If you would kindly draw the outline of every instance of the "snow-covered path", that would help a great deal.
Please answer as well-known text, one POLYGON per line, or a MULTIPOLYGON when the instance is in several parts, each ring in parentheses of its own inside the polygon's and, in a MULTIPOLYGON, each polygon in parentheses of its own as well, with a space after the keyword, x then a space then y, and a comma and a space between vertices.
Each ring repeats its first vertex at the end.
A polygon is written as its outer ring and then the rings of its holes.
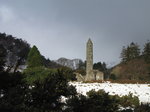
POLYGON ((105 92, 109 92, 110 95, 115 95, 115 94, 120 96, 127 95, 130 93, 132 93, 134 95, 139 97, 140 102, 145 102, 143 103, 149 102, 150 104, 150 84, 124 84, 112 83, 106 82, 108 83, 86 83, 74 82, 70 82, 70 84, 76 87, 78 93, 80 93, 84 95, 86 95, 87 92, 93 89, 96 91, 101 90, 99 89, 103 89, 105 92))

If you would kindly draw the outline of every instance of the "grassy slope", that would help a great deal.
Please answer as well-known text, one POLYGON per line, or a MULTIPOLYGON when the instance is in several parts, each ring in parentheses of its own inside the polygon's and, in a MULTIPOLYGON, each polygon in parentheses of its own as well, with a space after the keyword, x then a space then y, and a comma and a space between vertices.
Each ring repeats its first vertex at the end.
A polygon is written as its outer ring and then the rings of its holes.
POLYGON ((149 71, 150 64, 148 64, 143 60, 145 59, 139 58, 137 59, 135 59, 130 61, 126 63, 121 63, 116 66, 112 68, 111 74, 115 74, 118 79, 124 79, 139 80, 150 80, 150 69, 149 71))

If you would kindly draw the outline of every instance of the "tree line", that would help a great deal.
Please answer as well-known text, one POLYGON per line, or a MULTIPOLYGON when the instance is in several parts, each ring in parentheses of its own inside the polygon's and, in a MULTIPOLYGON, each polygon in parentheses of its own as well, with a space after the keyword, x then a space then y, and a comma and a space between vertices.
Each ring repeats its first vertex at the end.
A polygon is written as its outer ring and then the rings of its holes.
POLYGON ((147 41, 144 46, 144 48, 142 54, 140 48, 138 44, 133 42, 129 45, 127 47, 123 46, 121 54, 121 62, 125 63, 137 58, 141 58, 140 57, 144 58, 145 62, 150 63, 150 42, 148 41, 147 41))

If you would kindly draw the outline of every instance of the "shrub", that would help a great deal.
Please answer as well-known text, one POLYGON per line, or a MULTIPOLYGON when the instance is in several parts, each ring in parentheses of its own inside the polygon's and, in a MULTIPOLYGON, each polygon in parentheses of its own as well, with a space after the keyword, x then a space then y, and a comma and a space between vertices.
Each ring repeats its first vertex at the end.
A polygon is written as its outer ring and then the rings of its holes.
POLYGON ((67 67, 61 67, 63 68, 59 68, 58 71, 59 72, 69 81, 73 81, 76 80, 76 77, 74 73, 73 74, 73 70, 67 67))
POLYGON ((87 96, 79 95, 67 100, 67 107, 66 112, 117 112, 119 106, 118 102, 119 102, 115 96, 108 95, 108 94, 107 92, 106 94, 104 90, 100 90, 96 92, 93 90, 92 90, 87 93, 87 96))
POLYGON ((115 80, 117 79, 115 74, 111 74, 110 77, 110 79, 115 80))
POLYGON ((32 68, 28 68, 25 70, 24 71, 25 76, 26 76, 25 80, 26 80, 28 84, 31 84, 36 81, 43 82, 43 81, 47 76, 48 78, 48 75, 54 74, 58 71, 56 70, 53 69, 53 70, 42 67, 34 67, 32 68))
POLYGON ((120 105, 125 108, 128 107, 133 107, 133 108, 139 105, 139 98, 137 96, 133 96, 132 93, 129 93, 129 95, 121 96, 123 97, 118 97, 119 99, 120 105))
POLYGON ((150 112, 150 103, 144 104, 142 102, 142 104, 136 107, 134 111, 135 112, 150 112))
POLYGON ((64 106, 64 102, 61 101, 61 97, 63 96, 66 97, 70 97, 76 94, 76 91, 74 87, 69 85, 67 81, 64 76, 60 73, 56 72, 50 72, 48 76, 43 79, 41 83, 39 80, 35 80, 32 84, 32 89, 30 89, 30 94, 28 95, 29 99, 28 106, 32 112, 50 112, 52 110, 56 112, 58 112, 62 111, 62 107, 64 106))

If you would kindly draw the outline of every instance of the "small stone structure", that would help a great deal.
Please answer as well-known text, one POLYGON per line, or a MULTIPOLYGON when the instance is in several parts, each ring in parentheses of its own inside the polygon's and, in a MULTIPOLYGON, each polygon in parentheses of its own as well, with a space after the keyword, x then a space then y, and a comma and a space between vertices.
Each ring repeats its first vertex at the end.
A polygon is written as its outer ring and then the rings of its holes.
POLYGON ((98 70, 93 70, 94 78, 94 80, 104 80, 104 73, 98 70))
POLYGON ((92 39, 89 39, 86 45, 86 76, 85 77, 80 74, 76 74, 76 77, 78 81, 82 81, 80 80, 85 81, 100 80, 104 80, 104 73, 97 70, 93 70, 93 44, 91 40, 92 39))
POLYGON ((84 81, 85 78, 86 77, 78 73, 74 73, 76 76, 77 81, 81 82, 84 81))

